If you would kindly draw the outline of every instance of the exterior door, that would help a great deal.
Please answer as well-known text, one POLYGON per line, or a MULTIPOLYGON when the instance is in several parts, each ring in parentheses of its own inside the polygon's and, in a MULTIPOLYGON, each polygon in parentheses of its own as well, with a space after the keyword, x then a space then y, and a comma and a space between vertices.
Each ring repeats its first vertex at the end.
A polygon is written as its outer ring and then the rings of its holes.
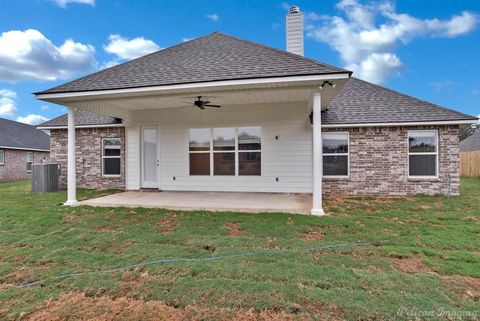
POLYGON ((142 188, 159 188, 158 179, 159 174, 158 171, 159 166, 158 149, 158 136, 156 127, 143 127, 142 130, 142 188))

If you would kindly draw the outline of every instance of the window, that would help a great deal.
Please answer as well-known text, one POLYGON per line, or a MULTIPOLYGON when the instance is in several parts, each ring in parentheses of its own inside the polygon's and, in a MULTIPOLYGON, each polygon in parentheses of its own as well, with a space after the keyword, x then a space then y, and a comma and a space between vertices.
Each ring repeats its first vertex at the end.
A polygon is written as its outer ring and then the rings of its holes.
POLYGON ((0 150, 0 165, 4 165, 5 163, 5 151, 1 149, 0 150))
POLYGON ((322 133, 323 153, 323 176, 338 177, 345 177, 349 176, 349 132, 326 132, 322 133))
POLYGON ((189 149, 190 175, 203 175, 226 176, 244 175, 246 176, 261 175, 261 129, 258 127, 244 127, 240 128, 224 128, 202 129, 189 129, 189 149))
POLYGON ((120 176, 121 160, 121 140, 118 138, 107 138, 102 140, 102 176, 120 176))
POLYGON ((33 152, 26 152, 26 168, 27 172, 31 172, 32 168, 33 158, 33 152))
POLYGON ((435 130, 417 130, 417 131, 408 131, 408 152, 409 162, 408 169, 410 177, 436 177, 438 172, 438 132, 435 130))
POLYGON ((190 175, 210 175, 210 154, 211 136, 210 129, 189 129, 189 155, 190 171, 190 175))
POLYGON ((258 127, 244 127, 238 129, 238 141, 239 175, 261 175, 261 129, 258 127))

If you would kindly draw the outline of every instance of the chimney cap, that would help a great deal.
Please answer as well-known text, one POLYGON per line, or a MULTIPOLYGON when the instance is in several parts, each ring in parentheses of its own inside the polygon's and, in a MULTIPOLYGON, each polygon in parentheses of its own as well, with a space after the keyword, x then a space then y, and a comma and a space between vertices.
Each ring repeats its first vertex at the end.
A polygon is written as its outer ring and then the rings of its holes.
POLYGON ((289 14, 296 14, 300 13, 300 9, 299 6, 291 6, 289 9, 289 14))

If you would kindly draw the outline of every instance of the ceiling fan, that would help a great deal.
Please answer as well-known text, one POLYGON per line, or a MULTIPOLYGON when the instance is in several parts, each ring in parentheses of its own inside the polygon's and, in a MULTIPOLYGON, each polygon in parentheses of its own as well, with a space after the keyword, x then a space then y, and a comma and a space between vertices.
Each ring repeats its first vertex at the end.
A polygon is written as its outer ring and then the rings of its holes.
MULTIPOLYGON (((202 96, 196 96, 197 99, 193 101, 193 105, 187 105, 189 106, 188 107, 193 106, 203 110, 207 107, 217 108, 221 108, 221 105, 210 104, 210 101, 204 100, 202 100, 202 96)), ((187 106, 183 106, 186 107, 187 107, 187 106)))

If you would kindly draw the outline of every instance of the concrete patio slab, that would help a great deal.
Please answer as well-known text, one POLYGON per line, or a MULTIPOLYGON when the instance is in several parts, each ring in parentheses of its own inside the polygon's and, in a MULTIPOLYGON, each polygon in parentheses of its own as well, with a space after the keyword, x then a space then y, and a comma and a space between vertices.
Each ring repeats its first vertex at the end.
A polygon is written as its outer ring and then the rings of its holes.
POLYGON ((312 199, 311 195, 307 194, 258 193, 213 192, 172 192, 129 191, 87 200, 79 202, 78 205, 84 205, 104 207, 135 207, 158 208, 177 210, 196 210, 219 211, 250 212, 248 213, 265 212, 279 212, 305 214, 309 214, 311 209, 312 199))

